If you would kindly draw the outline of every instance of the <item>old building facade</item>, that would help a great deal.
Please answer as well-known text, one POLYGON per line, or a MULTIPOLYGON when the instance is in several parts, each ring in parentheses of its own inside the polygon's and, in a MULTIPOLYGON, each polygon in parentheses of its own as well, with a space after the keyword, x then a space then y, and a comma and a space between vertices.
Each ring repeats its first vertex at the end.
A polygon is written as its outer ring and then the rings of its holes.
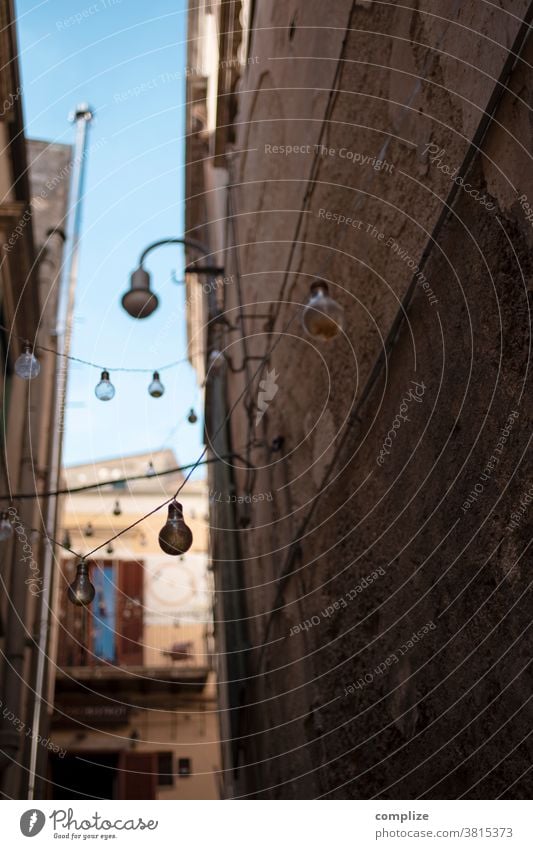
MULTIPOLYGON (((50 422, 57 375, 57 361, 53 353, 38 351, 42 374, 38 381, 24 381, 14 373, 14 365, 27 340, 31 346, 40 344, 54 350, 56 342, 57 289, 62 267, 72 152, 68 145, 26 141, 22 105, 24 94, 19 74, 16 30, 13 3, 1 2, 0 70, 0 310, 2 422, 0 475, 1 509, 7 513, 12 533, 0 543, 0 788, 5 797, 26 798, 30 750, 33 735, 32 714, 35 691, 35 678, 44 539, 30 529, 39 528, 47 500, 38 496, 49 491, 51 446, 54 435, 50 422), (17 498, 19 494, 36 497, 17 498)), ((46 761, 46 750, 39 746, 39 769, 46 761)))
POLYGON ((329 4, 294 1, 282 4, 244 2, 191 4, 189 22, 187 233, 204 239, 225 269, 202 326, 211 355, 207 361, 206 438, 212 454, 233 454, 233 462, 212 465, 210 487, 221 497, 212 504, 212 551, 217 603, 226 793, 259 798, 452 798, 523 797, 531 793, 531 744, 527 742, 528 671, 530 478, 530 328, 533 172, 530 157, 533 41, 527 38, 532 9, 525 0, 496 4, 458 2, 445 12, 426 2, 397 5, 366 1, 329 4), (313 281, 319 278, 344 310, 344 332, 325 345, 304 334, 299 320, 313 281))
MULTIPOLYGON (((51 652, 55 681, 54 711, 51 722, 50 753, 44 796, 48 798, 179 799, 218 799, 220 762, 215 677, 213 669, 213 635, 212 592, 207 551, 207 490, 205 481, 194 480, 183 490, 182 505, 194 538, 191 550, 178 558, 170 558, 159 549, 158 533, 167 516, 164 509, 127 531, 91 558, 91 579, 96 589, 95 601, 87 610, 74 606, 67 601, 67 589, 74 577, 77 559, 66 554, 62 561, 54 606, 55 616, 51 652)), ((65 483, 71 494, 64 499, 61 521, 62 538, 74 551, 85 553, 130 526, 153 508, 154 501, 171 495, 184 480, 173 451, 163 450, 66 468, 65 483)))

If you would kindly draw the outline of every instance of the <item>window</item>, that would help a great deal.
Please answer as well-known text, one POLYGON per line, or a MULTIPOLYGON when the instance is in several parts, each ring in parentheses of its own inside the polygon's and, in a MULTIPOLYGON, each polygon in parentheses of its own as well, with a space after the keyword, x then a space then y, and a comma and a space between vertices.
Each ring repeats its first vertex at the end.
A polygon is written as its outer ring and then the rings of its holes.
POLYGON ((174 782, 173 765, 173 759, 172 752, 162 752, 158 754, 158 786, 173 786, 174 782))
POLYGON ((191 760, 188 758, 178 758, 178 775, 181 777, 187 777, 191 775, 191 760))

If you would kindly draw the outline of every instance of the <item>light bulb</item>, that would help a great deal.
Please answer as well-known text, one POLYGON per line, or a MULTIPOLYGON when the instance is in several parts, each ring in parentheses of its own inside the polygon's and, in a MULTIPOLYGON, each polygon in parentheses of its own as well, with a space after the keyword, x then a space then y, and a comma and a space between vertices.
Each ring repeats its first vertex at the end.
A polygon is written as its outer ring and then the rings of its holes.
POLYGON ((310 294, 302 313, 302 325, 307 334, 313 338, 322 341, 329 341, 340 333, 344 324, 344 308, 329 296, 328 286, 321 281, 316 281, 311 285, 310 294))
POLYGON ((218 374, 222 371, 224 367, 226 362, 224 357, 221 351, 217 349, 213 349, 209 354, 208 363, 208 371, 210 371, 218 374))
POLYGON ((84 530, 84 535, 87 537, 92 537, 94 534, 94 530, 91 522, 88 522, 84 530))
POLYGON ((109 401, 115 396, 115 389, 109 378, 109 372, 105 370, 102 372, 100 381, 95 388, 95 394, 98 399, 102 401, 109 401))
POLYGON ((115 504, 113 510, 113 515, 117 516, 121 516, 122 512, 119 501, 117 500, 116 499, 115 504))
POLYGON ((89 568, 86 561, 82 559, 77 566, 75 579, 69 586, 67 594, 69 601, 76 606, 85 606, 90 604, 93 600, 95 596, 95 588, 91 582, 89 576, 89 568))
POLYGON ((153 461, 149 461, 147 465, 146 474, 146 476, 152 477, 156 475, 156 471, 153 465, 153 461))
POLYGON ((31 380, 35 378, 39 375, 41 366, 39 362, 32 352, 30 346, 26 344, 24 352, 17 358, 14 366, 16 374, 21 378, 25 380, 31 380))
POLYGON ((163 395, 165 390, 163 385, 159 377, 159 373, 154 370, 152 382, 149 384, 148 391, 151 396, 155 398, 159 398, 163 395))
POLYGON ((174 500, 169 504, 167 521, 159 533, 159 544, 162 550, 167 554, 176 556, 184 553, 191 547, 193 539, 192 533, 189 527, 184 523, 182 505, 174 500))
POLYGON ((189 423, 194 424, 198 421, 198 418, 195 412, 194 408, 191 408, 189 414, 187 418, 189 423))
POLYGON ((3 512, 0 517, 0 541, 6 541, 13 536, 13 528, 11 522, 9 521, 7 513, 3 512))

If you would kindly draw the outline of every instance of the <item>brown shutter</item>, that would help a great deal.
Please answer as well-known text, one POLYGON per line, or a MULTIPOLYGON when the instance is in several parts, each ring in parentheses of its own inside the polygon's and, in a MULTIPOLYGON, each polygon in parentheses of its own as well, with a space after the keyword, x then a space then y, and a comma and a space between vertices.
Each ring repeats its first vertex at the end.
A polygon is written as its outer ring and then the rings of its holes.
POLYGON ((117 593, 117 661, 119 665, 142 665, 143 659, 143 641, 144 563, 136 561, 119 561, 118 566, 117 593))
POLYGON ((158 764, 157 755, 153 753, 146 753, 125 751, 120 753, 119 761, 118 798, 122 800, 135 799, 155 799, 157 790, 158 764))

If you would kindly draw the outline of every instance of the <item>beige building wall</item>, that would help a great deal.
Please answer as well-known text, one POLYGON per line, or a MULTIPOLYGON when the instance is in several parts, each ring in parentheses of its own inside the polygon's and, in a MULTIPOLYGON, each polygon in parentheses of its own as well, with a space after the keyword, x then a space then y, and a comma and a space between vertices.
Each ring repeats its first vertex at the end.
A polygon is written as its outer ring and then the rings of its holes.
MULTIPOLYGON (((217 799, 220 791, 220 762, 216 682, 213 664, 212 576, 208 568, 208 501, 205 481, 191 480, 178 497, 183 506, 185 520, 193 532, 193 545, 186 554, 176 558, 165 555, 158 546, 158 534, 167 517, 166 507, 111 543, 114 550, 102 549, 96 561, 110 565, 138 561, 143 563, 141 663, 120 669, 120 662, 104 662, 89 654, 86 668, 59 669, 53 733, 54 746, 80 757, 92 753, 172 753, 172 785, 157 785, 156 798, 217 799), (125 698, 131 707, 127 720, 108 727, 97 720, 73 727, 68 721, 80 708, 80 698, 66 690, 65 673, 79 676, 90 685, 105 675, 107 683, 98 686, 98 695, 120 706, 125 698), (180 758, 190 760, 190 775, 179 775, 180 758), (184 678, 185 684, 177 691, 160 683, 184 678)), ((63 477, 70 490, 98 480, 101 488, 72 494, 64 499, 61 523, 62 535, 69 534, 71 548, 83 554, 131 524, 173 494, 183 480, 181 472, 164 473, 179 466, 173 451, 169 450, 66 468, 63 477), (121 478, 145 475, 151 462, 155 475, 123 484, 121 478), (119 506, 120 516, 112 514, 119 506), (90 523, 92 536, 86 535, 90 523)), ((71 638, 58 621, 55 643, 71 638)), ((116 619, 117 638, 126 620, 116 619)), ((64 594, 66 584, 63 579, 58 592, 64 594)), ((68 571, 68 554, 63 571, 68 571)), ((59 596, 56 609, 62 608, 59 596)))

